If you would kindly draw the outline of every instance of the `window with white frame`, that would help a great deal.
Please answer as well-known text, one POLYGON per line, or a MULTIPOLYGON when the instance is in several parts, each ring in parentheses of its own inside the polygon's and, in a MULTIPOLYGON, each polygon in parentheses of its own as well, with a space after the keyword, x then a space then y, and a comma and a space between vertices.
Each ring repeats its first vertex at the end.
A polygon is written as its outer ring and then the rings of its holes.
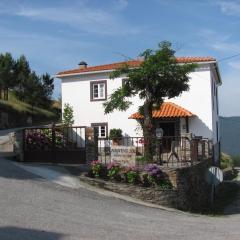
POLYGON ((107 96, 107 82, 105 81, 93 81, 95 82, 90 82, 91 99, 91 101, 93 101, 106 100, 107 96))
POLYGON ((96 129, 98 134, 98 138, 107 138, 108 132, 108 123, 93 123, 90 125, 96 129))

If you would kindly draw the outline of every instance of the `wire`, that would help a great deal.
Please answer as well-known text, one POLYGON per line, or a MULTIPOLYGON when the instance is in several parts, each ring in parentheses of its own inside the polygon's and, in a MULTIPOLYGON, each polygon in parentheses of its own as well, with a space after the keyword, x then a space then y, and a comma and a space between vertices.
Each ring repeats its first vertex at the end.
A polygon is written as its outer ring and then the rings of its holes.
POLYGON ((220 62, 225 61, 236 57, 240 56, 240 53, 237 53, 237 54, 223 58, 217 61, 220 62))

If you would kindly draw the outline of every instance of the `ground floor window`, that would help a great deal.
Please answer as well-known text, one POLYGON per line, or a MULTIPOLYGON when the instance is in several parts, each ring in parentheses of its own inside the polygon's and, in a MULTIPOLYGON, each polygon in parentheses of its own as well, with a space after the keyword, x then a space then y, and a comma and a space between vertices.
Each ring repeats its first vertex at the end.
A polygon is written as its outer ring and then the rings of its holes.
POLYGON ((107 138, 108 134, 108 123, 104 122, 106 123, 92 123, 91 126, 95 128, 96 129, 97 129, 99 139, 100 138, 107 138))

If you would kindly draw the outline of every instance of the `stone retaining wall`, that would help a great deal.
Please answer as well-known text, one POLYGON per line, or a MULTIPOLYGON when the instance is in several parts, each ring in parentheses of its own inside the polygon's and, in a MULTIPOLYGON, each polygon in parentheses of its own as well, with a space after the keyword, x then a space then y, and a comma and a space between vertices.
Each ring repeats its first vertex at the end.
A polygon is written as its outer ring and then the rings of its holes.
POLYGON ((96 186, 115 192, 133 197, 148 202, 165 206, 172 207, 183 210, 200 212, 206 210, 210 205, 210 186, 205 182, 204 178, 206 170, 211 163, 211 160, 207 160, 197 164, 193 166, 173 169, 163 169, 163 171, 172 184, 174 189, 168 190, 161 190, 157 188, 151 187, 143 187, 138 185, 134 185, 122 183, 107 181, 99 179, 90 178, 82 175, 80 178, 83 181, 87 182, 92 185, 96 186))

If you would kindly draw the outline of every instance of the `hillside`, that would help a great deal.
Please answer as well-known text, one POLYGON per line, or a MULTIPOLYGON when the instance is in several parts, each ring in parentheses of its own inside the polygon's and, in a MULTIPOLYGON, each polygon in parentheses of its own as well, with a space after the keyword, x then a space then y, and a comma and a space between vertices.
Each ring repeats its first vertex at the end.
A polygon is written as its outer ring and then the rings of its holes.
POLYGON ((14 95, 10 93, 9 96, 9 100, 7 101, 0 99, 0 128, 8 127, 15 127, 26 126, 27 124, 27 120, 30 116, 32 119, 33 125, 49 123, 53 121, 57 121, 59 117, 57 109, 53 107, 49 110, 37 107, 33 107, 29 104, 21 101, 17 99, 14 95), (8 123, 6 123, 6 119, 8 119, 8 123), (6 117, 6 114, 8 114, 8 117, 6 117))
POLYGON ((220 124, 221 144, 221 151, 234 156, 236 155, 240 155, 240 117, 220 117, 220 124))

